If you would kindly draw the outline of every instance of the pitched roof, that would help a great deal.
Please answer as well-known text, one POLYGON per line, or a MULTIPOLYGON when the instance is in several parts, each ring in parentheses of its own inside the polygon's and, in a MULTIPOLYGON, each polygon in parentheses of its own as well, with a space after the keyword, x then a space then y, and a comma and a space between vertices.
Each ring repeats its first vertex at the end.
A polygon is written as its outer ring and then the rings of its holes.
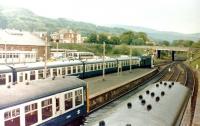
POLYGON ((44 41, 38 37, 34 35, 29 32, 16 30, 5 29, 5 30, 0 29, 0 44, 5 44, 5 43, 9 45, 28 45, 41 46, 45 46, 45 41, 44 41))

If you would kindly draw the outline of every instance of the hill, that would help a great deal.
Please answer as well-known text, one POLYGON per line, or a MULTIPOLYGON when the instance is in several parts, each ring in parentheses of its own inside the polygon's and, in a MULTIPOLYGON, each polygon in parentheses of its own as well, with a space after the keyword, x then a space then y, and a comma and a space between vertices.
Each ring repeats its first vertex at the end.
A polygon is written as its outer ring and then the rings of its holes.
POLYGON ((56 31, 63 28, 72 29, 76 31, 79 31, 83 36, 87 36, 89 34, 93 32, 101 33, 118 34, 122 34, 122 33, 130 30, 138 32, 144 32, 148 34, 148 36, 154 40, 160 41, 161 40, 166 40, 171 41, 181 39, 193 40, 195 41, 200 39, 200 33, 194 34, 183 34, 174 32, 170 32, 158 31, 153 29, 141 27, 130 26, 122 25, 102 26, 98 26, 94 24, 90 23, 83 22, 71 20, 66 19, 62 18, 55 19, 43 17, 37 15, 30 11, 26 9, 20 8, 9 8, 1 7, 0 5, 0 28, 14 28, 19 30, 36 31, 47 31, 51 32, 56 31))
POLYGON ((200 40, 200 33, 192 34, 185 34, 176 32, 172 32, 160 31, 148 28, 134 26, 120 25, 111 25, 111 27, 118 27, 123 28, 128 30, 132 30, 138 32, 144 32, 148 34, 149 36, 155 40, 159 41, 162 40, 166 40, 172 42, 174 40, 191 40, 195 41, 200 40))
POLYGON ((120 34, 129 30, 126 30, 122 28, 112 28, 101 26, 97 26, 93 24, 89 23, 81 22, 77 21, 69 20, 62 18, 55 19, 43 17, 37 15, 30 11, 26 9, 18 8, 8 8, 0 7, 0 28, 13 28, 21 30, 34 31, 48 31, 53 32, 51 31, 56 31, 59 29, 65 28, 72 29, 76 31, 78 31, 83 35, 87 35, 87 34, 92 32, 96 32, 96 31, 100 33, 101 32, 115 34, 120 34))

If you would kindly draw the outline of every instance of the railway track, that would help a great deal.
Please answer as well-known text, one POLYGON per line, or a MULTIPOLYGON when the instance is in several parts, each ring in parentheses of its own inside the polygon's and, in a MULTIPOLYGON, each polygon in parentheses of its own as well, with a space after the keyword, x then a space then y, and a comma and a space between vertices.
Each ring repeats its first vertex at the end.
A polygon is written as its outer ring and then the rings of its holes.
POLYGON ((191 98, 190 99, 190 103, 188 103, 189 107, 186 107, 191 109, 189 110, 191 114, 190 115, 189 119, 185 119, 187 123, 187 124, 182 123, 183 126, 187 125, 192 126, 192 122, 194 115, 196 102, 198 90, 197 77, 196 77, 194 72, 186 65, 181 62, 176 62, 176 63, 171 65, 171 71, 169 71, 164 75, 161 77, 159 81, 174 81, 182 83, 184 85, 189 88, 192 92, 191 98))

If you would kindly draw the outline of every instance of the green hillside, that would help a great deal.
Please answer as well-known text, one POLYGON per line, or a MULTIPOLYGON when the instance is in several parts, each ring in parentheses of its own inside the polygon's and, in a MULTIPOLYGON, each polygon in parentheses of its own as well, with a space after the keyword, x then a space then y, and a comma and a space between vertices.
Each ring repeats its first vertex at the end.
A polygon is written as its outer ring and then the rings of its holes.
POLYGON ((16 8, 18 9, 13 9, 0 7, 0 28, 13 28, 21 30, 34 31, 48 31, 53 32, 51 31, 56 31, 63 28, 72 29, 76 31, 79 31, 82 35, 86 35, 90 33, 95 32, 101 33, 101 32, 113 34, 120 34, 126 31, 128 31, 122 28, 112 28, 101 26, 97 26, 93 24, 89 23, 75 21, 62 18, 54 19, 42 17, 37 15, 30 11, 26 9, 16 8))

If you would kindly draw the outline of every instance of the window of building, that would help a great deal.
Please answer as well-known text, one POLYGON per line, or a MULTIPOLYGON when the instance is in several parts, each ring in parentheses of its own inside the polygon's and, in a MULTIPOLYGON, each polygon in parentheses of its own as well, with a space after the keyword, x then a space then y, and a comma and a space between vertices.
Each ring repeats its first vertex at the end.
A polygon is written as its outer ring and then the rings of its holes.
POLYGON ((4 115, 4 122, 5 126, 20 126, 20 109, 18 108, 19 109, 15 109, 5 112, 4 115))
POLYGON ((67 110, 73 107, 73 97, 72 92, 68 92, 70 93, 66 93, 65 96, 65 104, 64 102, 65 106, 65 110, 67 110))
POLYGON ((4 74, 0 74, 0 85, 2 85, 6 84, 6 75, 4 74))
POLYGON ((29 105, 25 106, 25 126, 29 126, 34 124, 38 122, 38 113, 37 108, 38 110, 37 105, 37 103, 36 103, 29 105))
POLYGON ((77 106, 81 104, 82 104, 83 99, 82 98, 83 93, 82 95, 82 89, 79 90, 76 90, 75 93, 75 106, 77 106))
POLYGON ((46 119, 52 116, 52 99, 51 98, 43 101, 42 102, 42 120, 46 119))
POLYGON ((38 79, 43 79, 44 78, 43 74, 43 70, 38 70, 38 79))
POLYGON ((31 71, 30 74, 30 80, 35 80, 35 71, 31 71))

